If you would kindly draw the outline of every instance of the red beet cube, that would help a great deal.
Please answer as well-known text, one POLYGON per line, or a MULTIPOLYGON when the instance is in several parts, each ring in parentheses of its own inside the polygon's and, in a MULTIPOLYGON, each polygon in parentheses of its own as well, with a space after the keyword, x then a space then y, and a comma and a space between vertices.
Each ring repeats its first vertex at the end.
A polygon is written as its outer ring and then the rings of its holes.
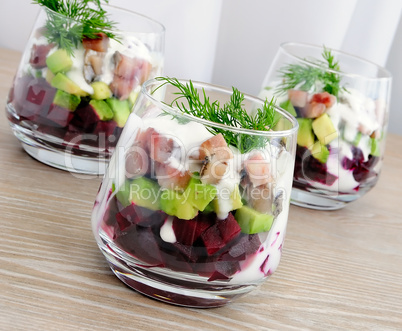
POLYGON ((161 227, 164 221, 166 216, 163 212, 155 211, 142 207, 136 205, 132 203, 128 206, 124 208, 119 213, 130 222, 134 224, 146 227, 152 226, 157 227, 161 227))
POLYGON ((231 212, 228 216, 225 220, 218 221, 217 224, 219 230, 222 238, 225 243, 227 244, 234 239, 240 234, 241 230, 241 228, 231 212))
POLYGON ((47 83, 45 79, 41 78, 34 78, 26 76, 16 80, 14 87, 14 105, 18 114, 19 115, 28 119, 34 120, 41 114, 45 117, 53 100, 56 90, 47 83))
POLYGON ((76 109, 74 113, 76 118, 74 122, 75 125, 81 127, 85 129, 89 129, 92 131, 96 124, 100 120, 99 116, 92 106, 88 104, 86 107, 80 107, 76 109))
POLYGON ((230 261, 220 260, 215 263, 215 270, 212 274, 208 280, 209 281, 211 281, 221 279, 223 280, 228 279, 240 270, 240 265, 238 261, 230 261))
POLYGON ((131 254, 140 260, 148 264, 161 266, 163 264, 158 244, 154 234, 151 228, 147 227, 136 226, 132 226, 125 231, 116 233, 115 243, 121 248, 125 251, 131 254))
POLYGON ((241 260, 245 259, 246 255, 254 254, 259 248, 261 244, 258 234, 253 234, 249 235, 245 234, 240 234, 237 241, 234 245, 230 247, 229 252, 230 256, 239 260, 241 260))
POLYGON ((183 220, 176 218, 173 221, 173 228, 177 241, 185 245, 192 245, 200 236, 204 232, 212 225, 213 220, 211 220, 207 217, 200 216, 190 220, 183 220))
POLYGON ((208 255, 212 255, 218 251, 226 245, 226 243, 223 239, 218 228, 217 224, 215 223, 214 225, 210 227, 205 231, 201 234, 201 237, 207 250, 208 255))
POLYGON ((69 109, 58 106, 54 104, 52 104, 49 109, 49 111, 47 115, 47 119, 57 124, 61 127, 66 127, 69 123, 73 117, 73 114, 69 109))
POLYGON ((119 227, 120 231, 124 231, 128 228, 134 224, 128 219, 124 217, 121 213, 117 213, 116 216, 116 221, 119 227))

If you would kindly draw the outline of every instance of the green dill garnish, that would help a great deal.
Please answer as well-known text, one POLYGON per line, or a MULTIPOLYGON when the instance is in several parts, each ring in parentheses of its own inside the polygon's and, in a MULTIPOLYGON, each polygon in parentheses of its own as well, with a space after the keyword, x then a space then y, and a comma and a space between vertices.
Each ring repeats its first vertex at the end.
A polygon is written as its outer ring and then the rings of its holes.
MULTIPOLYGON (((101 0, 33 0, 33 3, 51 9, 46 11, 47 15, 46 29, 44 33, 49 43, 54 43, 60 48, 65 49, 68 53, 73 54, 74 50, 84 38, 94 39, 98 38, 97 34, 103 32, 110 38, 116 39, 116 36, 111 32, 116 22, 109 21, 107 17, 106 11, 102 9, 101 0)), ((108 4, 108 0, 104 1, 108 4)))
MULTIPOLYGON (((202 119, 236 128, 242 128, 250 130, 267 131, 271 130, 276 124, 278 120, 274 106, 274 98, 269 102, 265 100, 263 107, 256 110, 253 116, 249 114, 243 106, 244 96, 238 89, 232 87, 233 92, 229 101, 221 106, 220 102, 217 100, 211 102, 204 89, 202 89, 202 98, 191 81, 189 83, 183 84, 174 78, 158 77, 157 80, 165 82, 156 89, 166 84, 170 84, 180 90, 173 93, 178 96, 173 100, 169 106, 175 107, 185 114, 191 115, 202 119), (180 101, 183 97, 187 101, 186 105, 180 101)), ((234 146, 242 153, 246 153, 256 148, 264 148, 269 138, 259 135, 254 135, 235 132, 222 128, 206 126, 206 129, 214 135, 221 133, 228 145, 234 146)))
POLYGON ((340 77, 336 72, 340 71, 339 63, 335 61, 334 57, 331 52, 331 51, 324 47, 322 55, 325 61, 319 60, 316 61, 316 66, 293 64, 289 64, 280 69, 279 72, 283 78, 283 82, 277 87, 276 91, 282 94, 287 92, 287 91, 296 87, 301 90, 308 91, 316 86, 317 82, 321 82, 323 86, 323 90, 337 97, 339 92, 341 89, 346 90, 344 87, 340 88, 340 77))

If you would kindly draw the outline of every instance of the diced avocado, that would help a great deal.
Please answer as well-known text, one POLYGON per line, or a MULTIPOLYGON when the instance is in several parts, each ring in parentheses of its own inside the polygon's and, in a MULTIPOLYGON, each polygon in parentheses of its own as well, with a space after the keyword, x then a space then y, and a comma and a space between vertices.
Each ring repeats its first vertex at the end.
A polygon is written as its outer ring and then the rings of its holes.
POLYGON ((319 141, 316 141, 312 146, 310 149, 312 156, 316 159, 322 163, 326 163, 327 160, 329 155, 329 151, 328 148, 319 141))
POLYGON ((319 140, 323 145, 327 145, 328 144, 338 136, 338 133, 332 122, 331 118, 329 117, 327 113, 324 113, 314 120, 313 119, 312 126, 313 130, 315 134, 319 140))
POLYGON ((125 124, 130 114, 130 109, 128 100, 119 100, 115 98, 107 98, 106 101, 112 110, 114 115, 113 114, 113 119, 117 124, 120 127, 124 127, 125 124))
POLYGON ((315 139, 314 134, 312 128, 312 119, 306 118, 297 118, 299 125, 299 127, 297 139, 297 144, 300 146, 306 147, 307 148, 311 147, 314 143, 315 139))
POLYGON ((57 90, 57 91, 54 97, 53 102, 54 104, 59 106, 71 110, 69 111, 74 111, 77 107, 79 104, 81 100, 80 96, 74 95, 75 94, 70 94, 61 90, 57 90))
POLYGON ((216 196, 217 190, 215 186, 208 184, 203 184, 199 179, 195 178, 191 178, 188 185, 183 194, 186 198, 188 202, 200 211, 204 211, 207 206, 214 198, 216 196))
POLYGON ((132 180, 127 180, 123 186, 119 190, 116 194, 116 196, 120 203, 125 207, 133 203, 136 205, 147 208, 151 210, 160 210, 160 186, 154 181, 145 177, 139 177, 132 180))
POLYGON ((83 90, 75 83, 69 78, 65 75, 61 73, 57 73, 51 81, 51 85, 56 88, 64 91, 68 93, 80 96, 86 96, 89 94, 83 90))
POLYGON ((187 220, 192 219, 198 214, 198 209, 193 206, 186 198, 183 194, 177 191, 167 189, 161 191, 160 200, 160 209, 169 215, 178 217, 178 218, 187 220))
POLYGON ((45 78, 48 83, 51 84, 51 82, 53 79, 55 75, 53 74, 51 70, 46 70, 45 78))
POLYGON ((106 99, 111 97, 112 95, 112 93, 108 85, 105 83, 101 81, 97 81, 92 83, 91 84, 92 89, 93 87, 94 92, 91 96, 93 99, 100 100, 106 99))
POLYGON ((46 64, 48 68, 52 71, 52 73, 56 74, 60 72, 65 72, 71 69, 73 62, 70 56, 65 49, 58 49, 47 57, 46 60, 46 64))
POLYGON ((106 102, 102 100, 96 100, 92 99, 89 103, 93 108, 99 117, 100 120, 105 121, 110 120, 112 119, 114 115, 112 110, 106 102))
POLYGON ((297 114, 293 105, 290 100, 286 100, 280 104, 280 107, 287 111, 288 112, 295 117, 297 116, 297 114))
POLYGON ((228 206, 227 204, 230 203, 230 210, 234 210, 238 209, 243 206, 243 201, 242 203, 241 195, 239 191, 239 187, 236 185, 230 195, 231 196, 227 196, 227 193, 225 192, 219 196, 219 195, 215 197, 216 198, 212 201, 214 209, 214 210, 218 215, 222 212, 221 210, 221 206, 224 205, 226 210, 228 206))
POLYGON ((237 210, 235 214, 235 217, 241 228, 241 233, 252 234, 269 231, 272 225, 274 218, 274 216, 270 214, 264 214, 257 211, 247 206, 243 206, 237 210))
POLYGON ((370 153, 371 155, 379 157, 381 153, 380 152, 380 144, 378 140, 379 139, 374 138, 370 138, 371 147, 371 151, 370 153))

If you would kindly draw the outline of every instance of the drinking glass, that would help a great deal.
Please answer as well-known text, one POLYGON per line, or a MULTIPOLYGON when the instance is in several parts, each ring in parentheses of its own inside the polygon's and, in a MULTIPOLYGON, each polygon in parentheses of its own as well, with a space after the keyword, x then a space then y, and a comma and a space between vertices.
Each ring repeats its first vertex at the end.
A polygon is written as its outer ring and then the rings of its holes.
POLYGON ((260 97, 275 97, 277 104, 296 116, 299 123, 296 158, 291 202, 296 205, 315 209, 332 210, 341 208, 361 197, 374 187, 380 174, 384 152, 388 119, 391 83, 391 75, 386 69, 361 58, 339 51, 320 46, 298 43, 284 43, 280 47, 264 80, 260 97))
MULTIPOLYGON (((171 304, 193 307, 213 307, 222 306, 255 288, 276 270, 280 260, 286 229, 293 172, 298 124, 294 117, 276 107, 275 124, 270 130, 260 131, 212 122, 181 111, 173 100, 177 100, 180 89, 176 84, 163 82, 158 78, 145 83, 115 149, 95 202, 92 215, 93 232, 99 247, 116 276, 127 285, 144 294, 171 304)), ((221 105, 229 101, 233 90, 200 82, 178 81, 185 86, 193 86, 202 100, 219 101, 221 105)), ((265 101, 245 94, 243 104, 250 115, 264 107, 265 101)), ((198 103, 193 107, 203 109, 198 103)), ((180 99, 179 104, 187 102, 180 99)))
POLYGON ((164 60, 164 28, 160 23, 134 12, 109 5, 103 5, 108 17, 115 25, 107 32, 112 32, 117 38, 110 37, 104 33, 97 33, 96 38, 92 40, 84 34, 84 26, 79 22, 55 12, 46 7, 41 7, 30 37, 27 43, 6 104, 6 113, 13 132, 20 141, 26 152, 36 159, 51 166, 72 172, 88 174, 103 174, 111 155, 143 82, 148 79, 162 74, 164 60), (59 36, 64 36, 63 43, 58 43, 48 38, 58 27, 60 31, 59 36))

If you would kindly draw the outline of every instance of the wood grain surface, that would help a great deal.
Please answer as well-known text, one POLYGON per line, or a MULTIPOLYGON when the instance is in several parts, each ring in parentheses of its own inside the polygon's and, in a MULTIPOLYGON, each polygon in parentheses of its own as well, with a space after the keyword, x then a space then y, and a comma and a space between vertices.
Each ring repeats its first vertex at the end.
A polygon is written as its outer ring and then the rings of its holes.
POLYGON ((97 177, 78 178, 67 172, 55 169, 40 163, 26 154, 11 131, 5 116, 4 106, 21 54, 10 50, 0 49, 0 100, 2 108, 0 126, 0 330, 272 330, 402 330, 402 136, 388 135, 384 167, 377 186, 361 199, 338 211, 317 211, 291 206, 286 239, 281 262, 275 274, 256 290, 225 307, 212 309, 191 309, 167 305, 141 295, 127 287, 112 274, 93 237, 90 222, 91 210, 101 179, 97 177))

